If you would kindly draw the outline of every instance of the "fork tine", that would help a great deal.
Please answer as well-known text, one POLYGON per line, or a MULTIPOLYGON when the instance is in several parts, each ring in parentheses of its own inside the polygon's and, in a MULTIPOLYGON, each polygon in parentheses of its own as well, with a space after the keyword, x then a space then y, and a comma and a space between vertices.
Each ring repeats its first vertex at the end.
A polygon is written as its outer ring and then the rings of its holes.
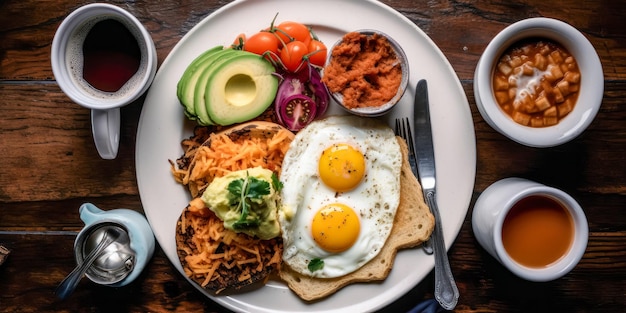
POLYGON ((395 135, 399 136, 403 138, 405 137, 403 136, 400 127, 401 129, 400 123, 400 119, 398 118, 396 118, 395 123, 395 135))
POLYGON ((411 155, 415 155, 415 149, 413 139, 413 137, 410 125, 408 118, 403 118, 402 123, 402 125, 404 136, 403 136, 407 142, 409 153, 411 155))
POLYGON ((406 141, 408 150, 408 154, 411 156, 415 155, 415 151, 409 119, 405 117, 403 118, 396 118, 395 123, 395 134, 401 137, 406 141))

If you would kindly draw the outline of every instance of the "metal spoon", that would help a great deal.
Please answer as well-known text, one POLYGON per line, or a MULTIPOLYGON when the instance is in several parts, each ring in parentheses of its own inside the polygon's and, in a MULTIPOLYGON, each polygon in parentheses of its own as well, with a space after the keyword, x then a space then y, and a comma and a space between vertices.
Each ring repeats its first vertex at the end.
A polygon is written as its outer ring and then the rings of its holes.
POLYGON ((119 230, 120 234, 116 241, 103 250, 105 251, 94 262, 91 268, 92 270, 88 272, 89 278, 98 283, 103 284, 113 284, 122 280, 132 272, 135 264, 135 257, 136 253, 130 246, 130 238, 127 232, 121 228, 113 227, 119 230))
POLYGON ((77 265, 77 266, 60 284, 55 291, 58 298, 65 299, 74 291, 80 281, 94 261, 101 255, 104 250, 120 236, 120 232, 116 229, 112 227, 108 227, 105 231, 99 243, 96 248, 92 250, 82 263, 77 265))

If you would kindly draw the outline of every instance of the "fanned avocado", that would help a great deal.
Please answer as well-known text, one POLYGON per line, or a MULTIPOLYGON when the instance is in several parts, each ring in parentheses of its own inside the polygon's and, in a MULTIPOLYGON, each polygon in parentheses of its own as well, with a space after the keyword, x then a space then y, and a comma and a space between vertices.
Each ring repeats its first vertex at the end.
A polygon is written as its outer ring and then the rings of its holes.
POLYGON ((207 83, 213 72, 215 65, 220 64, 226 61, 231 57, 243 51, 241 51, 230 49, 225 49, 214 54, 205 61, 200 70, 201 74, 195 84, 190 84, 188 91, 192 93, 193 97, 193 102, 195 113, 198 118, 198 123, 202 125, 212 125, 216 124, 210 117, 207 111, 207 105, 205 102, 205 96, 207 83))
POLYGON ((230 49, 224 49, 221 45, 208 50, 193 60, 183 74, 177 86, 177 95, 181 103, 185 108, 185 115, 203 125, 227 125, 247 121, 259 115, 269 107, 274 100, 278 86, 278 78, 274 76, 275 69, 273 65, 261 56, 245 51, 230 49))
POLYGON ((261 56, 250 53, 244 53, 233 56, 224 62, 216 63, 211 76, 207 83, 205 96, 206 108, 211 119, 216 123, 222 125, 228 125, 253 119, 263 113, 271 104, 275 98, 278 86, 278 78, 274 75, 275 69, 272 64, 261 56))
POLYGON ((208 59, 216 53, 223 50, 223 46, 217 46, 210 49, 201 54, 195 59, 192 62, 187 68, 183 74, 177 85, 177 95, 181 103, 185 109, 185 115, 192 120, 196 120, 195 108, 193 101, 194 92, 188 92, 188 85, 195 89, 195 85, 202 71, 197 69, 201 68, 201 65, 206 64, 206 60, 208 59))

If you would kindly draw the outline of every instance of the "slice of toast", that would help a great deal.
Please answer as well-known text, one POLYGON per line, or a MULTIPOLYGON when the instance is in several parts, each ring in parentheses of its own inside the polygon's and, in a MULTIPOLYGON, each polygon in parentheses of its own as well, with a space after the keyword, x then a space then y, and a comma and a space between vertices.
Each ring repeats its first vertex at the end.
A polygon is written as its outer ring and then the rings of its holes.
MULTIPOLYGON (((222 229, 224 235, 218 238, 202 235, 203 244, 211 245, 218 244, 222 253, 227 253, 234 250, 230 247, 237 242, 245 242, 258 248, 260 260, 263 265, 259 267, 259 263, 245 263, 232 267, 221 265, 217 268, 211 278, 207 278, 206 271, 194 271, 188 262, 187 256, 196 257, 200 256, 198 241, 193 239, 195 233, 204 231, 204 226, 213 223, 221 223, 223 222, 208 209, 201 214, 193 213, 188 205, 183 211, 176 225, 176 231, 177 253, 186 275, 202 287, 216 294, 223 292, 229 292, 239 290, 250 285, 267 280, 268 276, 279 267, 279 262, 275 261, 282 252, 282 240, 278 238, 267 240, 262 240, 243 234, 236 234, 228 230, 222 229), (196 228, 189 222, 192 218, 199 219, 200 228, 196 228), (236 239, 239 237, 244 238, 240 241, 236 239)), ((256 257, 251 252, 247 257, 256 257)), ((207 263, 207 270, 213 264, 207 263)))
POLYGON ((308 301, 316 300, 327 296, 349 284, 360 282, 369 282, 383 280, 387 277, 392 268, 396 253, 400 249, 418 246, 429 238, 434 228, 434 218, 424 200, 421 187, 417 179, 412 173, 408 160, 408 149, 405 141, 399 137, 396 138, 402 150, 403 160, 401 170, 401 187, 400 202, 396 214, 392 230, 384 246, 376 257, 356 271, 344 276, 330 279, 314 278, 297 273, 283 263, 279 275, 282 280, 286 282, 289 288, 301 298, 308 301))
MULTIPOLYGON (((199 200, 203 190, 214 177, 199 177, 194 188, 190 188, 193 199, 187 207, 182 212, 176 225, 176 240, 179 259, 187 276, 204 288, 215 293, 236 291, 253 284, 266 281, 269 275, 278 268, 282 251, 282 240, 280 236, 270 240, 263 240, 243 234, 224 229, 222 221, 199 200), (223 258, 227 264, 215 261, 222 254, 229 256, 223 258), (206 255, 208 250, 207 246, 217 248, 211 251, 211 259, 206 255), (250 258, 257 261, 249 262, 250 258), (206 231, 211 228, 211 232, 206 231)), ((262 121, 253 121, 222 130, 233 142, 237 142, 249 140, 256 138, 271 140, 278 133, 286 129, 278 124, 262 121)), ((196 154, 194 153, 189 164, 190 171, 197 165, 196 154)), ((202 146, 211 147, 211 136, 202 143, 202 146)), ((291 141, 294 135, 287 131, 287 140, 291 141)))

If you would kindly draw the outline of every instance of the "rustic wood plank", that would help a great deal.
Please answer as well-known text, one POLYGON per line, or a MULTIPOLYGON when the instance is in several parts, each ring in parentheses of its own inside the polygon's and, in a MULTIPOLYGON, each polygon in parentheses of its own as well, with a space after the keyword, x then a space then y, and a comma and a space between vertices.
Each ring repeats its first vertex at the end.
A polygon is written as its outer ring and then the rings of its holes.
POLYGON ((118 208, 123 208, 133 210, 140 213, 144 213, 138 194, 130 195, 117 194, 106 196, 93 196, 87 195, 61 200, 26 201, 1 203, 0 226, 0 231, 13 233, 28 232, 48 232, 52 233, 66 231, 70 231, 77 232, 84 227, 84 223, 80 219, 78 211, 80 206, 84 203, 89 202, 106 211, 118 208))
POLYGON ((143 273, 132 283, 124 287, 114 288, 95 284, 85 278, 80 282, 76 291, 65 301, 60 301, 54 297, 54 289, 72 269, 75 263, 72 249, 75 236, 69 232, 53 235, 31 234, 13 235, 0 235, 0 241, 12 247, 13 251, 5 263, 0 269, 0 277, 3 283, 3 291, 0 295, 3 312, 79 312, 91 307, 98 307, 104 312, 131 312, 174 311, 187 312, 191 311, 226 312, 220 306, 205 298, 196 290, 177 272, 159 249, 143 273), (25 269, 17 264, 29 264, 29 270, 25 272, 18 269, 25 269))
MULTIPOLYGON (((50 63, 51 44, 56 30, 66 16, 71 12, 82 5, 72 1, 65 0, 52 2, 42 0, 37 1, 5 1, 0 6, 0 80, 49 80, 54 79, 50 63)), ((151 34, 156 45, 159 64, 163 61, 174 46, 188 31, 205 17, 230 1, 173 1, 115 1, 109 2, 125 9, 137 17, 151 34)))
POLYGON ((114 160, 103 160, 97 155, 90 128, 90 111, 71 102, 61 91, 56 84, 47 83, 20 84, 0 84, 0 104, 0 131, 3 135, 0 139, 0 145, 11 148, 0 150, 0 159, 6 170, 0 178, 0 202, 25 201, 56 200, 89 195, 98 196, 117 194, 138 194, 134 169, 134 144, 140 109, 143 102, 143 97, 122 109, 121 131, 119 156, 114 160), (46 188, 39 188, 44 180, 46 188), (56 166, 47 166, 52 162, 56 166))
POLYGON ((508 25, 527 18, 538 17, 549 17, 565 21, 580 30, 591 42, 601 59, 606 79, 626 79, 626 41, 621 30, 623 21, 622 3, 614 2, 588 0, 574 2, 561 0, 555 1, 491 1, 462 1, 444 2, 382 1, 391 5, 411 20, 432 38, 448 59, 461 79, 472 79, 477 62, 489 41, 508 25), (595 12, 602 19, 590 18, 589 12, 595 12))
MULTIPOLYGON (((622 21, 619 2, 578 1, 574 3, 566 1, 522 1, 510 2, 488 1, 475 3, 466 1, 434 3, 424 1, 400 0, 382 1, 392 6, 410 19, 430 36, 449 60, 461 79, 471 79, 480 55, 490 40, 501 30, 510 24, 526 18, 544 16, 564 20, 581 30, 590 40, 603 61, 604 72, 607 79, 626 79, 626 47, 621 29, 622 21), (603 16, 601 20, 587 20, 589 9, 603 16)), ((72 1, 62 0, 50 8, 45 1, 9 1, 4 3, 0 15, 0 80, 53 80, 49 57, 52 40, 56 30, 65 16, 79 5, 72 1), (12 19, 11 16, 24 16, 27 20, 12 19)), ((205 17, 230 1, 167 1, 117 1, 113 2, 137 16, 154 38, 160 65, 183 35, 205 17)))

